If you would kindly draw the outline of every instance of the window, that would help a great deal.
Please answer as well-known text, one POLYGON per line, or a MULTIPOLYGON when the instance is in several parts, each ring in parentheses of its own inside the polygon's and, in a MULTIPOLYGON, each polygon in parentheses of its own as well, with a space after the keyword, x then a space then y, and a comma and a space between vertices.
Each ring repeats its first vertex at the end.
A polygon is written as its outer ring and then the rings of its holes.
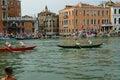
POLYGON ((87 21, 87 25, 89 25, 89 18, 87 21))
POLYGON ((35 30, 33 27, 32 30, 33 34, 35 30))
POLYGON ((120 17, 119 19, 119 25, 120 23, 120 17))
POLYGON ((78 16, 78 9, 76 9, 76 16, 78 16))
POLYGON ((119 15, 120 13, 120 8, 119 10, 119 15))
POLYGON ((83 15, 85 16, 86 12, 85 14, 85 10, 84 9, 83 15))
POLYGON ((78 24, 78 19, 76 19, 76 27, 78 24))
POLYGON ((100 18, 98 21, 98 24, 100 24, 100 18))
POLYGON ((34 22, 32 22, 32 26, 34 26, 34 22))
POLYGON ((114 9, 114 14, 116 14, 116 9, 114 9))
POLYGON ((93 24, 93 19, 91 19, 91 24, 93 24))
POLYGON ((106 15, 109 15, 108 9, 106 12, 106 15))
POLYGON ((64 20, 63 26, 66 27, 68 27, 68 22, 69 24, 68 20, 64 20))
POLYGON ((96 19, 94 19, 94 24, 96 24, 96 19))
POLYGON ((98 11, 98 16, 100 16, 100 11, 98 11))
POLYGON ((6 5, 5 0, 3 0, 2 3, 2 5, 6 5))
POLYGON ((6 12, 3 12, 3 18, 6 18, 6 12))
POLYGON ((84 18, 83 22, 85 26, 86 23, 86 20, 84 18))
POLYGON ((71 21, 69 19, 69 25, 71 25, 71 21))
POLYGON ((116 18, 114 18, 114 24, 116 24, 116 18))
POLYGON ((74 15, 74 11, 72 11, 72 15, 74 15))
POLYGON ((104 16, 104 10, 102 10, 102 16, 104 16))
POLYGON ((96 16, 96 10, 94 10, 93 15, 96 16))
POLYGON ((72 20, 72 25, 74 25, 74 20, 72 20))

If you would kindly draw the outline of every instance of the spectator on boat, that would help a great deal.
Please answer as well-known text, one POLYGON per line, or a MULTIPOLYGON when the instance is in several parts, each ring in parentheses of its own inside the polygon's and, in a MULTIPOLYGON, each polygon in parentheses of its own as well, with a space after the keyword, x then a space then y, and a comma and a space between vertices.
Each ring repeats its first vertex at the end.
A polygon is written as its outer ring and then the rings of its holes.
POLYGON ((21 47, 25 47, 25 45, 22 41, 18 41, 18 42, 21 47))
POLYGON ((5 41, 4 44, 6 47, 11 48, 12 48, 12 46, 9 42, 5 41))
POLYGON ((16 78, 14 78, 12 74, 13 74, 13 72, 12 67, 8 67, 4 69, 4 77, 0 79, 1 80, 16 80, 16 78))

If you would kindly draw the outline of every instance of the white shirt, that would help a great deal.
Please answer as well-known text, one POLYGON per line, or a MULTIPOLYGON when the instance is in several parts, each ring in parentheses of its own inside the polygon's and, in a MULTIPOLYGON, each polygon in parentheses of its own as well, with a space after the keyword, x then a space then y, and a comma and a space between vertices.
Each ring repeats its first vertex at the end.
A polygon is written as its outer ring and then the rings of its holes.
POLYGON ((19 42, 21 46, 25 46, 25 44, 21 41, 19 42))
POLYGON ((77 42, 76 45, 80 45, 81 44, 77 42))
POLYGON ((89 44, 92 44, 92 41, 90 40, 88 40, 89 44))
POLYGON ((7 42, 5 42, 5 45, 9 45, 9 43, 7 42))

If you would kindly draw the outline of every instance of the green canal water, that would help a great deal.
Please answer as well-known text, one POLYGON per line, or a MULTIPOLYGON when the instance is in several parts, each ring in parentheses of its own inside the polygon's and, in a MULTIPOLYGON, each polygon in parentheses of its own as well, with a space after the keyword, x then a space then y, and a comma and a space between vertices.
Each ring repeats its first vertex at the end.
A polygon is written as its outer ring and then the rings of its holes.
POLYGON ((65 49, 55 46, 61 42, 66 41, 64 40, 58 39, 54 39, 34 40, 25 40, 24 43, 26 43, 28 45, 35 45, 38 47, 31 51, 20 52, 8 53, 1 53, 0 51, 0 77, 2 77, 3 76, 2 71, 6 66, 12 66, 14 70, 14 75, 17 79, 18 80, 120 80, 120 39, 119 37, 117 38, 103 38, 102 40, 104 43, 101 48, 85 49, 65 49))

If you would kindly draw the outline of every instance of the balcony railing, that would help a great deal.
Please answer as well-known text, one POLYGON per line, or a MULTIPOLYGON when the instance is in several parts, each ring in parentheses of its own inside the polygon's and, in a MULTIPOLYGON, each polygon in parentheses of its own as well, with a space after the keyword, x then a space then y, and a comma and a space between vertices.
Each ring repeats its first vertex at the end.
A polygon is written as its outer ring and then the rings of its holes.
POLYGON ((6 9, 7 7, 7 5, 2 5, 2 9, 6 9))
POLYGON ((68 15, 64 15, 63 18, 66 19, 68 18, 68 15))
POLYGON ((1 19, 4 21, 34 21, 38 19, 34 18, 28 18, 16 17, 9 17, 1 19))

